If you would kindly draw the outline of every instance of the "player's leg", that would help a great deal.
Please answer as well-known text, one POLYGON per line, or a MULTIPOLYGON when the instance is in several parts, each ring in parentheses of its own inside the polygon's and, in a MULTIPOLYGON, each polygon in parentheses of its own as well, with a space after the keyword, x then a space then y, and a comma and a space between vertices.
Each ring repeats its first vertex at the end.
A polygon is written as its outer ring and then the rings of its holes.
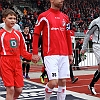
POLYGON ((53 80, 48 80, 50 81, 46 84, 45 89, 45 99, 43 100, 50 100, 51 95, 54 87, 57 86, 58 81, 56 80, 58 79, 51 79, 53 80))
POLYGON ((23 76, 25 79, 25 69, 26 63, 23 62, 22 64, 23 76))
POLYGON ((66 96, 66 79, 59 79, 58 84, 58 89, 57 96, 57 100, 65 100, 66 96))
POLYGON ((100 76, 100 71, 98 70, 97 69, 92 80, 90 84, 91 87, 94 87, 94 84, 99 80, 100 76))
POLYGON ((46 67, 42 66, 42 75, 40 77, 42 83, 45 83, 44 77, 45 75, 44 71, 45 73, 45 68, 46 67))
POLYGON ((96 92, 94 87, 95 83, 99 80, 100 76, 100 44, 93 44, 93 49, 95 56, 97 60, 98 66, 98 71, 97 69, 92 80, 89 86, 88 87, 91 93, 96 95, 96 92))
POLYGON ((91 93, 96 95, 95 89, 94 88, 94 84, 99 80, 100 76, 100 65, 98 65, 98 71, 97 69, 92 80, 89 86, 88 87, 91 92, 91 93))
POLYGON ((65 100, 66 96, 66 78, 70 78, 70 72, 69 65, 69 61, 68 56, 61 56, 58 64, 59 65, 58 70, 59 71, 58 76, 59 80, 58 81, 58 89, 57 96, 57 100, 65 100))
POLYGON ((58 63, 58 60, 56 59, 59 59, 58 56, 46 56, 45 58, 44 56, 44 61, 46 69, 48 75, 49 81, 46 85, 45 88, 45 99, 43 100, 50 100, 50 97, 52 93, 54 87, 57 86, 58 82, 58 65, 57 67, 58 63))
POLYGON ((30 63, 27 63, 26 68, 26 74, 25 78, 30 79, 29 74, 30 67, 30 63))
POLYGON ((78 80, 78 77, 75 78, 73 74, 72 65, 71 63, 70 65, 70 74, 71 82, 74 83, 78 80))
POLYGON ((44 81, 45 75, 45 66, 44 62, 43 49, 43 45, 42 36, 41 34, 40 39, 41 43, 40 41, 41 49, 41 55, 42 61, 44 66, 42 66, 42 75, 40 77, 42 83, 45 83, 45 79, 44 81))
POLYGON ((48 78, 47 72, 48 71, 44 70, 44 78, 48 78))
POLYGON ((74 53, 75 59, 75 66, 78 66, 78 51, 76 49, 74 53))
MULTIPOLYGON (((48 78, 47 71, 46 72, 44 65, 42 68, 42 75, 40 76, 42 84, 43 83, 45 83, 45 78, 48 78)), ((49 79, 48 80, 49 82, 49 79)))
MULTIPOLYGON (((79 66, 80 61, 81 63, 81 57, 79 53, 78 55, 78 60, 79 58, 78 62, 78 66, 79 66)), ((80 67, 77 67, 76 66, 77 70, 80 70, 80 67)))

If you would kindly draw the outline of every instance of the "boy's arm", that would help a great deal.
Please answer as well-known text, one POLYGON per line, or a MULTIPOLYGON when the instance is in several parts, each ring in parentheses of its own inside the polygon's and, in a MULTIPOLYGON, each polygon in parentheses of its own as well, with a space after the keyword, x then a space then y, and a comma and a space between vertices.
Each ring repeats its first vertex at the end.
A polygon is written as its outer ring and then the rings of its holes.
POLYGON ((24 49, 23 49, 21 53, 21 56, 27 59, 27 60, 31 60, 32 58, 32 54, 28 52, 24 49))
POLYGON ((32 58, 32 54, 28 52, 27 51, 25 46, 25 42, 23 37, 21 33, 20 40, 20 55, 28 60, 31 60, 32 58))

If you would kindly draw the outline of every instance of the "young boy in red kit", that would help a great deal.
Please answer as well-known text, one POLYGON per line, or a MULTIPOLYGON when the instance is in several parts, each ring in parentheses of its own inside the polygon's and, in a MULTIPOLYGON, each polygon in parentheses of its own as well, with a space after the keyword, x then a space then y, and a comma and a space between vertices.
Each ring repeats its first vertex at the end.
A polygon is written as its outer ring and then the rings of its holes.
POLYGON ((20 32, 12 28, 15 25, 16 21, 16 16, 17 16, 15 12, 13 10, 9 9, 6 9, 2 11, 2 14, 3 20, 5 24, 4 28, 0 30, 0 44, 1 60, 1 74, 3 82, 6 88, 7 93, 6 94, 6 100, 14 100, 18 98, 22 91, 22 87, 24 86, 22 70, 20 56, 22 56, 27 59, 30 60, 32 59, 32 54, 28 53, 26 50, 23 36, 22 35, 20 32))

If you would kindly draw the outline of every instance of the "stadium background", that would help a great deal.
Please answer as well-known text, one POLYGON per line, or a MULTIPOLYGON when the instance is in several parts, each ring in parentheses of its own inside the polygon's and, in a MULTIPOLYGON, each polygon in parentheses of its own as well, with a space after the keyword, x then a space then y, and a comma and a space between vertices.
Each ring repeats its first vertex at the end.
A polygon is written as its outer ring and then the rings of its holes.
MULTIPOLYGON (((100 10, 100 0, 65 0, 64 5, 62 11, 67 14, 70 18, 71 24, 71 28, 74 40, 73 42, 74 44, 76 40, 80 38, 84 38, 85 33, 88 27, 88 26, 93 19, 99 16, 100 10)), ((23 25, 27 23, 29 25, 31 33, 33 34, 34 28, 35 23, 39 14, 44 11, 48 9, 50 6, 49 0, 0 0, 0 23, 2 23, 2 18, 1 14, 3 9, 9 8, 14 10, 17 14, 17 24, 19 24, 23 32, 23 25)), ((86 67, 83 69, 77 71, 76 70, 74 74, 78 73, 78 72, 82 71, 81 73, 82 75, 80 76, 76 75, 79 77, 79 81, 75 84, 74 83, 72 87, 72 85, 69 78, 67 85, 67 89, 73 91, 81 93, 85 93, 86 94, 91 95, 87 88, 87 86, 90 81, 93 74, 91 75, 85 75, 84 72, 90 73, 90 72, 94 71, 97 67, 98 66, 94 67, 94 66, 92 67, 86 67)), ((37 68, 37 66, 33 66, 30 71, 31 81, 38 81, 36 82, 41 83, 40 80, 40 78, 34 78, 32 77, 34 76, 36 77, 37 75, 36 71, 40 73, 41 69, 41 66, 37 68), (34 73, 35 75, 33 75, 34 73)), ((96 85, 97 90, 98 94, 98 95, 96 96, 100 98, 100 92, 98 87, 100 82, 100 80, 96 85)), ((90 41, 89 47, 91 48, 91 38, 90 41)), ((90 100, 89 98, 88 100, 90 100)))
MULTIPOLYGON (((72 33, 72 37, 74 45, 75 48, 75 46, 76 40, 80 38, 83 38, 84 37, 84 33, 86 33, 88 26, 93 19, 98 17, 100 12, 100 0, 65 0, 64 3, 63 8, 61 9, 64 13, 68 15, 70 19, 70 25, 72 26, 70 26, 72 33), (73 36, 74 34, 74 38, 73 36)), ((28 24, 30 28, 30 32, 33 34, 35 22, 36 22, 38 15, 48 9, 50 6, 49 0, 0 0, 0 23, 2 23, 2 10, 8 8, 13 9, 17 14, 17 22, 20 26, 23 31, 23 28, 24 24, 28 24)), ((89 46, 91 49, 91 42, 88 42, 90 43, 89 46)), ((91 39, 89 40, 91 41, 91 39)))

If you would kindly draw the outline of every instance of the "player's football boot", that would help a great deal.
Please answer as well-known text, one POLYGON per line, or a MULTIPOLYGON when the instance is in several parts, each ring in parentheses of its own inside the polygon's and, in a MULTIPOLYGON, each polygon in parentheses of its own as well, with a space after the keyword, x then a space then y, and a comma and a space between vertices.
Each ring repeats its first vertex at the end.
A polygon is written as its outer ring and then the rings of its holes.
POLYGON ((88 88, 93 95, 96 95, 97 94, 94 87, 92 87, 89 85, 88 84, 88 88))

